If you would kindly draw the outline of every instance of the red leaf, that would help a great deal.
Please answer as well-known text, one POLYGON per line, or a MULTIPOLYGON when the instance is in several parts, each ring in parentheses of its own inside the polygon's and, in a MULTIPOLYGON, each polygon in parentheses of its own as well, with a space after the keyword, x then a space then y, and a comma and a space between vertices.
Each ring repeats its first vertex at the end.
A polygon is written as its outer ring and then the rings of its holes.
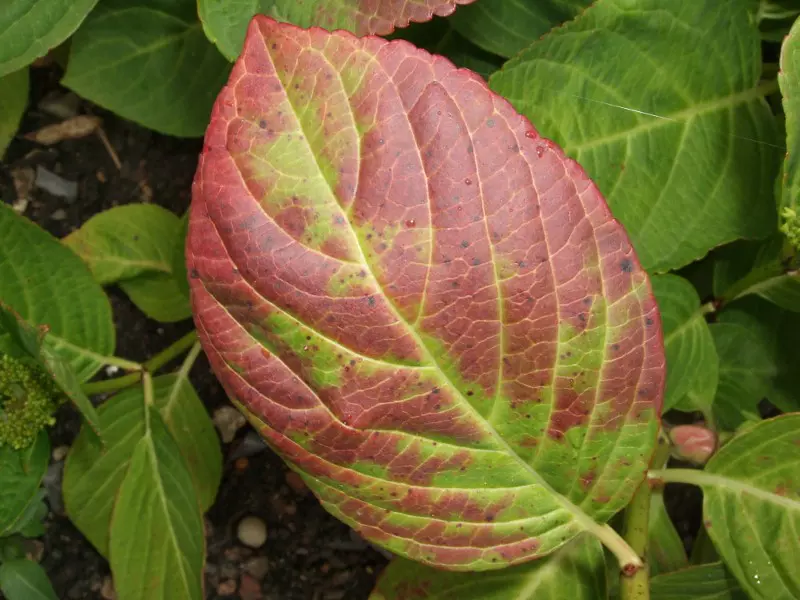
POLYGON ((292 464, 328 510, 370 539, 415 560, 461 569, 493 568, 547 554, 584 529, 594 531, 628 502, 646 469, 654 446, 664 382, 664 358, 659 315, 647 280, 622 229, 583 170, 473 74, 403 42, 295 27, 258 16, 251 24, 245 48, 215 106, 194 185, 187 252, 196 324, 212 365, 230 396, 242 407, 276 451, 292 464))

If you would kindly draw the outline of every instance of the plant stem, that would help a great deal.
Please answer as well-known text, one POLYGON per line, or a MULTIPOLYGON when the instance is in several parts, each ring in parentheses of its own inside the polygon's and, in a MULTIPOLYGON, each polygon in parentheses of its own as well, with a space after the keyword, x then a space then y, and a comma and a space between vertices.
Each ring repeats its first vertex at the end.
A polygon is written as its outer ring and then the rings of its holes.
POLYGON ((142 380, 141 370, 153 373, 185 352, 194 345, 197 340, 197 332, 193 330, 139 366, 138 372, 125 375, 117 378, 83 384, 82 389, 86 395, 92 395, 113 392, 136 384, 142 380))
MULTIPOLYGON (((639 556, 644 558, 644 566, 633 574, 628 573, 623 569, 620 574, 620 600, 649 600, 649 566, 646 559, 648 547, 649 533, 650 508, 652 491, 650 481, 646 478, 637 490, 631 502, 625 510, 623 529, 623 537, 633 551, 639 556)), ((666 464, 670 454, 669 443, 660 435, 653 458, 651 466, 660 469, 666 464)))
POLYGON ((147 411, 154 403, 154 391, 152 375, 149 371, 144 371, 142 375, 143 390, 144 398, 144 403, 147 411))

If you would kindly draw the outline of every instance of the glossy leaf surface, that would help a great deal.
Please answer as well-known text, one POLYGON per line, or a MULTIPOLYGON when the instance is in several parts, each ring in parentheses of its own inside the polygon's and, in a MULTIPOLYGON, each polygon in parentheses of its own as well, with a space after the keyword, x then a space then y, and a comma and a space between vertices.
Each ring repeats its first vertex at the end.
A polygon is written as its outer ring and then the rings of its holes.
POLYGON ((275 19, 304 27, 319 26, 330 30, 346 29, 360 36, 372 34, 387 35, 397 27, 405 27, 411 22, 424 22, 436 16, 446 16, 453 12, 457 5, 470 3, 475 0, 405 0, 401 2, 394 0, 306 0, 302 2, 295 0, 198 0, 198 10, 207 35, 219 48, 224 55, 232 60, 239 56, 244 41, 248 23, 257 14, 267 15, 275 19))
POLYGON ((719 553, 744 590, 754 599, 800 598, 800 574, 796 567, 796 558, 800 553, 800 540, 797 535, 800 523, 800 414, 790 414, 760 423, 723 446, 695 480, 704 490, 704 524, 719 553))
POLYGON ((779 159, 775 120, 763 96, 774 89, 772 84, 759 88, 761 61, 759 33, 747 10, 750 0, 637 0, 602 0, 519 54, 490 79, 490 86, 536 123, 542 133, 561 144, 569 156, 579 161, 605 194, 614 213, 627 229, 645 269, 662 272, 691 263, 718 245, 739 238, 764 237, 775 229, 775 205, 752 200, 771 197, 779 159), (681 50, 680 61, 675 59, 676 48, 681 50))
POLYGON ((623 231, 584 172, 475 76, 406 43, 298 28, 261 17, 252 23, 245 49, 215 107, 193 191, 187 255, 196 324, 212 366, 231 397, 241 405, 264 436, 301 474, 329 511, 372 540, 414 560, 462 569, 498 568, 548 554, 582 531, 594 531, 627 503, 643 475, 653 449, 663 389, 664 361, 659 315, 646 278, 623 231))
POLYGON ((28 100, 29 80, 28 69, 22 69, 0 78, 0 159, 1 161, 9 144, 16 134, 28 100))
POLYGON ((438 570, 401 558, 394 559, 381 576, 369 600, 448 600, 455 598, 466 600, 557 600, 565 598, 572 600, 601 600, 607 597, 605 561, 601 545, 596 540, 582 535, 548 558, 491 573, 457 573, 438 570))

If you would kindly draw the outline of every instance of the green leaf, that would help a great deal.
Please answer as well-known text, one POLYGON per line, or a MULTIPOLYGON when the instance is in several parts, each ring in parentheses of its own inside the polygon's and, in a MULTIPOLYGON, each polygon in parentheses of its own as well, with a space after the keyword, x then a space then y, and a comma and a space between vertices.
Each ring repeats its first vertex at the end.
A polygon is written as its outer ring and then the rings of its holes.
POLYGON ((667 378, 664 402, 664 411, 675 407, 684 401, 685 396, 700 385, 699 380, 709 387, 716 387, 716 350, 697 293, 691 283, 684 279, 675 275, 653 276, 651 283, 658 302, 661 315, 667 363, 667 378))
POLYGON ((96 280, 103 285, 116 283, 147 316, 162 322, 173 322, 188 318, 191 314, 185 266, 176 257, 177 247, 185 242, 185 222, 171 212, 156 205, 146 204, 131 204, 113 208, 92 217, 80 228, 63 241, 88 263, 96 280))
MULTIPOLYGON (((800 19, 793 24, 789 34, 783 42, 780 58, 780 68, 778 76, 786 122, 786 141, 787 151, 783 171, 783 189, 780 195, 782 212, 788 209, 796 214, 800 209, 800 29, 800 19)), ((800 232, 796 233, 800 240, 800 232)))
POLYGON ((177 233, 174 239, 174 245, 172 249, 172 272, 181 294, 188 298, 190 293, 186 263, 185 249, 188 230, 189 215, 188 210, 180 220, 177 233))
POLYGON ((624 224, 644 267, 658 273, 685 265, 705 255, 710 249, 735 239, 763 237, 775 229, 775 206, 752 199, 771 197, 779 159, 774 118, 762 95, 772 90, 771 84, 759 85, 761 61, 759 34, 747 11, 747 0, 637 0, 601 0, 565 26, 553 31, 514 58, 490 79, 490 86, 530 119, 544 136, 555 140, 585 168, 607 198, 616 217, 624 224))
POLYGON ((69 61, 62 83, 83 97, 123 117, 160 132, 178 136, 202 136, 208 122, 212 105, 228 74, 229 65, 206 38, 196 14, 194 0, 177 0, 170 2, 155 0, 140 0, 134 3, 123 0, 111 0, 102 4, 88 18, 72 40, 69 61))
POLYGON ((663 497, 663 490, 653 490, 651 497, 649 523, 648 560, 650 576, 676 571, 688 566, 688 558, 681 538, 667 512, 663 497))
POLYGON ((385 571, 368 600, 405 600, 418 597, 428 600, 443 600, 456 597, 460 600, 539 600, 568 598, 572 600, 599 600, 607 597, 606 571, 603 551, 599 542, 583 534, 551 556, 522 565, 492 572, 460 573, 441 571, 401 558, 395 558, 385 571))
POLYGON ((16 134, 27 104, 29 85, 28 69, 22 69, 0 78, 0 159, 2 159, 9 144, 16 134))
MULTIPOLYGON (((144 411, 143 391, 139 388, 133 388, 119 393, 108 400, 98 409, 102 432, 109 445, 103 450, 88 442, 85 429, 81 431, 70 451, 65 464, 63 491, 66 510, 70 518, 86 537, 104 556, 108 556, 109 525, 114 502, 128 470, 134 450, 147 432, 144 411)), ((190 472, 195 491, 194 495, 203 512, 212 505, 221 478, 222 458, 219 440, 206 411, 187 378, 183 375, 170 374, 154 378, 155 405, 174 439, 190 472)))
POLYGON ((38 563, 25 559, 18 559, 5 562, 0 565, 0 589, 7 600, 58 600, 54 590, 44 569, 38 563))
POLYGON ((721 563, 707 564, 653 577, 650 583, 651 587, 650 600, 747 600, 747 596, 742 592, 736 581, 721 563))
POLYGON ((751 329, 734 323, 714 323, 710 328, 719 359, 719 381, 713 407, 715 418, 719 425, 728 430, 733 430, 746 421, 760 419, 757 405, 767 395, 772 377, 777 373, 777 368, 758 334, 751 329))
POLYGON ((450 20, 458 31, 468 39, 483 49, 505 57, 512 57, 555 27, 573 18, 591 4, 592 0, 480 0, 479 2, 460 8, 450 20))
POLYGON ((39 498, 39 487, 47 469, 50 455, 50 444, 47 432, 40 432, 33 444, 24 450, 18 451, 4 445, 0 446, 0 503, 0 538, 15 532, 19 526, 23 525, 22 521, 31 506, 35 506, 39 498))
POLYGON ((78 27, 97 2, 96 0, 5 0, 0 15, 0 77, 24 67, 45 54, 68 38, 78 27))
POLYGON ((791 414, 758 423, 723 446, 711 460, 704 471, 681 471, 680 480, 702 486, 704 493, 704 521, 706 529, 722 558, 741 586, 753 599, 800 598, 800 572, 797 568, 797 557, 800 553, 800 491, 797 478, 800 467, 800 414, 791 414))
POLYGON ((45 501, 47 494, 46 489, 40 488, 36 496, 20 517, 12 533, 16 533, 27 538, 35 538, 43 536, 46 531, 43 523, 49 512, 49 508, 45 501))
POLYGON ((179 449, 162 421, 158 411, 153 408, 146 408, 146 432, 135 445, 128 468, 118 492, 110 527, 109 558, 118 600, 169 600, 173 599, 202 600, 203 576, 205 545, 203 521, 190 474, 179 449))
MULTIPOLYGON (((114 353, 115 334, 109 301, 102 289, 93 279, 86 265, 71 251, 42 229, 14 212, 8 205, 0 203, 0 278, 0 300, 11 308, 30 324, 48 326, 47 345, 69 364, 79 382, 86 381, 104 365, 103 357, 114 353)), ((0 346, 4 334, 0 330, 0 346)))

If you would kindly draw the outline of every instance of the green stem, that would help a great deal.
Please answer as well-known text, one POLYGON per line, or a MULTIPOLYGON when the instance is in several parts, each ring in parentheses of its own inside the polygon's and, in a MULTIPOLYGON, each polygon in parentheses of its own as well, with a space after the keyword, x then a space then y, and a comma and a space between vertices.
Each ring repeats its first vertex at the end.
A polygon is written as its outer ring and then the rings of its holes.
POLYGON ((113 392, 139 383, 142 378, 141 370, 152 373, 157 371, 192 347, 197 340, 197 332, 193 330, 139 366, 139 372, 125 375, 117 378, 83 384, 82 389, 86 395, 93 395, 113 392))
MULTIPOLYGON (((627 573, 623 570, 620 574, 620 600, 649 600, 649 566, 646 558, 648 549, 650 510, 652 491, 650 481, 645 479, 637 490, 631 502, 625 510, 623 526, 623 537, 632 550, 643 559, 644 566, 633 574, 627 573)), ((660 435, 651 466, 660 469, 666 464, 670 454, 670 448, 668 442, 660 435)))
POLYGON ((144 403, 147 411, 150 407, 154 405, 154 391, 152 374, 148 371, 144 371, 142 375, 143 390, 144 398, 144 403))
POLYGON ((716 303, 718 309, 734 300, 743 296, 755 293, 772 279, 786 275, 787 270, 784 264, 780 261, 771 261, 763 265, 755 268, 746 275, 727 288, 723 294, 718 298, 716 303))

